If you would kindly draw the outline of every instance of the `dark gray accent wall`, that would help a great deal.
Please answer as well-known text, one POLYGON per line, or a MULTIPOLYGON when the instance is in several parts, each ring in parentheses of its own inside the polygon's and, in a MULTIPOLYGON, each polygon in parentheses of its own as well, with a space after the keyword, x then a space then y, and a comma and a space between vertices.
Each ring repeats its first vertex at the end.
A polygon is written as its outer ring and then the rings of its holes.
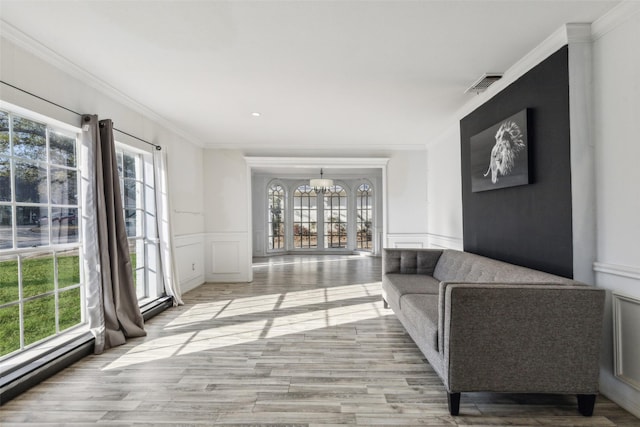
POLYGON ((464 250, 471 252, 567 277, 573 277, 572 216, 569 104, 568 48, 566 45, 460 121, 461 149, 464 250), (470 171, 470 137, 525 108, 528 108, 529 185, 472 193, 470 171))

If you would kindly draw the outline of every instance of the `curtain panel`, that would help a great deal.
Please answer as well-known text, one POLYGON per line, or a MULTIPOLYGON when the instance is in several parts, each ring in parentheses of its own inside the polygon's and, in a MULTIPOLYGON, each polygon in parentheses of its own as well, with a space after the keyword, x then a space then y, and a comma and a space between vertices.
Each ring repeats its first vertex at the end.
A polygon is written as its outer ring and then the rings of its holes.
POLYGON ((160 249, 160 258, 165 291, 167 295, 172 296, 174 306, 182 305, 181 292, 174 261, 174 250, 170 217, 170 202, 168 192, 167 164, 164 150, 154 150, 153 158, 154 162, 154 180, 156 209, 158 233, 160 249))
POLYGON ((113 124, 111 120, 100 120, 94 115, 85 115, 82 119, 82 134, 81 143, 83 170, 82 187, 83 209, 83 233, 84 239, 83 252, 86 289, 87 312, 90 329, 95 338, 95 353, 98 354, 109 348, 126 343, 127 338, 145 336, 144 323, 137 299, 126 232, 113 134, 113 124))

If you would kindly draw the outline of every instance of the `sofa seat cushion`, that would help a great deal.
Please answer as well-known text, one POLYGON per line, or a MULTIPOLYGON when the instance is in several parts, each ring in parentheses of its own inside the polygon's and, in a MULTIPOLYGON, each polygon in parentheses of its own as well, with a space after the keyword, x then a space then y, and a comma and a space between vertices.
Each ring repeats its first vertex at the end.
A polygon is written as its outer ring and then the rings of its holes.
POLYGON ((383 290, 385 290, 387 302, 400 309, 402 309, 400 298, 406 294, 432 294, 437 296, 439 293, 439 281, 430 276, 413 274, 401 274, 388 274, 383 277, 383 290))
POLYGON ((439 350, 438 343, 438 310, 439 304, 438 299, 438 295, 422 294, 406 294, 401 297, 402 313, 403 316, 409 324, 407 329, 412 329, 416 332, 411 334, 414 339, 419 346, 422 344, 434 349, 439 350), (417 341, 425 340, 421 343, 417 341))

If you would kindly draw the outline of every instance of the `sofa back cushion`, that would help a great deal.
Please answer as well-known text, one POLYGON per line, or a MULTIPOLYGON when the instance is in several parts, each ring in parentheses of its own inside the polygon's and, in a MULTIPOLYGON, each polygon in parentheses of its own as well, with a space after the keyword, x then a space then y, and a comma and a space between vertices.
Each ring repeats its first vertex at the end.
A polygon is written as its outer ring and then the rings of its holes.
POLYGON ((438 281, 457 282, 479 282, 544 283, 577 284, 573 280, 547 273, 511 264, 470 253, 453 250, 444 250, 437 263, 433 275, 438 281))
POLYGON ((397 273, 404 274, 412 274, 433 275, 434 270, 443 250, 429 249, 393 249, 385 248, 383 251, 383 274, 397 273))

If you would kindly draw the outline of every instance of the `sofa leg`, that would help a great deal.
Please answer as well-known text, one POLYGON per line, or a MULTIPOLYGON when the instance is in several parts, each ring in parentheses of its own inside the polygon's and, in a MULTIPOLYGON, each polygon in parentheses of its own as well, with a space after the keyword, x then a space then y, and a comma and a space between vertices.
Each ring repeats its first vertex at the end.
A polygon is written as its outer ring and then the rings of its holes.
POLYGON ((459 393, 448 393, 448 405, 449 411, 452 416, 456 416, 460 413, 459 412, 461 393, 457 392, 459 393))
POLYGON ((389 309, 389 305, 385 299, 383 298, 382 297, 383 305, 384 309, 389 309))
POLYGON ((577 396, 579 412, 583 415, 589 417, 593 415, 594 408, 597 395, 593 394, 578 394, 577 396))

